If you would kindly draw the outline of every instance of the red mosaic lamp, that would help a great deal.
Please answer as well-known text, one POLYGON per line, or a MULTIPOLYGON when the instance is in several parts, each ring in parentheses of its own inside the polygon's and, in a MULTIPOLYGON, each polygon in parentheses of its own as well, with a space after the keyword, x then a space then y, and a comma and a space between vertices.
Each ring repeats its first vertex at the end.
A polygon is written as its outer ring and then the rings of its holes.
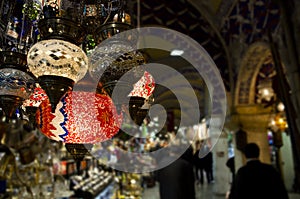
POLYGON ((43 101, 47 99, 48 99, 48 97, 45 91, 37 84, 33 92, 29 97, 29 98, 24 101, 22 105, 23 109, 25 109, 25 112, 28 117, 30 122, 32 125, 33 129, 35 129, 36 125, 36 113, 38 109, 38 108, 42 102, 43 101))
POLYGON ((135 83, 133 89, 130 93, 129 96, 131 96, 142 97, 146 99, 150 97, 152 94, 154 90, 155 86, 155 81, 153 77, 149 72, 145 71, 144 74, 139 81, 135 83))
POLYGON ((153 77, 149 72, 145 71, 144 74, 139 81, 134 84, 133 89, 129 94, 129 113, 131 118, 135 123, 136 124, 140 126, 148 113, 151 101, 151 97, 155 87, 155 82, 153 77))
POLYGON ((82 159, 87 152, 88 154, 94 144, 105 141, 112 138, 118 132, 122 122, 122 115, 118 115, 115 107, 110 97, 105 95, 82 91, 73 91, 67 93, 59 102, 54 113, 52 112, 49 100, 44 100, 39 107, 37 114, 37 125, 40 131, 49 138, 56 141, 63 141, 68 151, 73 155, 74 159, 82 159))

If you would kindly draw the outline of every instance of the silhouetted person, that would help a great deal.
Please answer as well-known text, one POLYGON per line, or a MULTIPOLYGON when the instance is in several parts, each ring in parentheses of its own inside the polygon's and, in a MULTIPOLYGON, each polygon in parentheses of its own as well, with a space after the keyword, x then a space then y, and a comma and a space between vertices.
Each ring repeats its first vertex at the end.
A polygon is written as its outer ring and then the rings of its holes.
POLYGON ((232 175, 232 177, 231 181, 233 181, 235 177, 235 167, 234 156, 233 156, 229 158, 226 163, 226 166, 229 168, 232 175))
POLYGON ((195 181, 193 167, 193 150, 190 146, 186 151, 181 157, 167 166, 157 171, 156 174, 157 181, 159 182, 159 187, 160 199, 195 199, 195 184, 194 186, 195 181))
POLYGON ((200 158, 199 155, 200 150, 201 146, 201 143, 198 139, 196 143, 195 144, 195 146, 196 150, 193 156, 194 165, 195 171, 195 173, 197 184, 199 183, 203 184, 204 179, 203 181, 204 165, 203 158, 200 158))
POLYGON ((250 143, 245 146, 244 153, 247 159, 247 164, 239 169, 237 173, 233 182, 229 196, 229 199, 264 199, 268 198, 273 199, 288 199, 288 194, 285 187, 280 175, 275 168, 271 165, 260 162, 258 158, 259 156, 260 150, 257 144, 253 143, 250 143))
POLYGON ((214 181, 213 172, 213 155, 208 146, 207 145, 203 146, 207 149, 203 149, 209 152, 202 158, 202 159, 204 166, 205 174, 206 172, 207 183, 212 183, 210 182, 214 181))

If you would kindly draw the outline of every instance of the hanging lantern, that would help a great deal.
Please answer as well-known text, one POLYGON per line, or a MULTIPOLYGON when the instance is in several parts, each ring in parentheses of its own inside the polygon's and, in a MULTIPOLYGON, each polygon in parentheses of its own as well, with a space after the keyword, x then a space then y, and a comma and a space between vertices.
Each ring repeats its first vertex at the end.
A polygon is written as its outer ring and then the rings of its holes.
POLYGON ((128 94, 133 88, 133 84, 139 80, 143 75, 143 71, 138 67, 146 62, 144 55, 140 52, 136 50, 135 51, 138 39, 138 35, 137 32, 131 24, 131 20, 130 16, 126 11, 126 1, 122 0, 104 1, 101 7, 102 11, 100 16, 102 23, 95 29, 94 34, 95 41, 98 46, 92 51, 89 57, 89 73, 92 78, 99 83, 97 89, 98 93, 108 94, 113 100, 119 111, 121 106, 128 101, 128 94), (112 96, 113 90, 116 88, 116 84, 119 88, 114 97, 112 96), (126 74, 128 78, 120 80, 126 74))
POLYGON ((28 98, 33 91, 35 86, 35 79, 29 72, 26 63, 26 56, 20 53, 7 51, 1 51, 0 54, 0 107, 3 109, 7 119, 11 118, 14 113, 15 113, 17 108, 22 104, 24 100, 28 98))
POLYGON ((36 107, 38 108, 42 102, 44 100, 48 98, 47 95, 43 89, 37 84, 36 85, 36 86, 33 92, 29 97, 29 98, 24 101, 22 106, 26 108, 31 107, 36 107))
POLYGON ((29 98, 24 101, 22 105, 23 109, 25 109, 26 115, 28 116, 33 128, 34 129, 36 125, 36 113, 38 109, 38 108, 42 102, 44 100, 48 99, 47 95, 43 89, 42 89, 37 83, 33 93, 29 96, 29 98))
MULTIPOLYGON (((126 1, 124 0, 113 0, 111 1, 107 1, 102 3, 101 8, 101 14, 99 18, 102 23, 98 26, 94 32, 94 36, 98 45, 101 43, 105 40, 109 38, 127 30, 133 29, 134 27, 131 23, 131 17, 126 11, 126 1)), ((129 41, 136 42, 137 38, 137 34, 131 34, 134 32, 127 32, 130 34, 126 35, 123 35, 122 37, 123 41, 124 39, 129 41)))
POLYGON ((51 113, 48 100, 44 100, 41 104, 37 113, 38 121, 38 125, 41 132, 51 139, 64 142, 65 143, 90 143, 95 144, 109 139, 117 133, 122 122, 122 115, 118 115, 112 101, 108 96, 87 92, 74 91, 72 92, 68 92, 66 96, 64 96, 58 105, 55 113, 51 113))
POLYGON ((130 47, 119 42, 117 43, 105 46, 98 46, 93 52, 89 58, 89 69, 91 77, 95 80, 99 82, 97 88, 97 92, 103 94, 107 94, 112 98, 113 102, 116 106, 119 113, 120 113, 122 105, 128 103, 128 96, 130 92, 133 88, 134 83, 140 79, 143 74, 143 72, 138 66, 145 63, 145 59, 141 53, 134 51, 130 51, 130 47), (123 78, 125 74, 126 74, 126 78, 123 78))
POLYGON ((131 118, 135 123, 136 124, 140 126, 143 122, 149 111, 150 106, 152 98, 152 94, 154 90, 155 86, 155 82, 154 79, 149 72, 145 71, 143 76, 139 81, 134 84, 134 88, 133 89, 128 96, 130 97, 129 100, 129 113, 131 118))
POLYGON ((65 0, 60 3, 49 0, 43 7, 43 14, 38 23, 38 27, 40 32, 40 36, 42 40, 33 45, 29 50, 27 58, 28 65, 31 71, 38 79, 40 86, 44 89, 48 96, 51 104, 51 109, 54 113, 57 104, 60 100, 68 91, 72 90, 74 84, 79 80, 83 78, 87 71, 88 67, 88 60, 86 55, 82 49, 79 46, 83 41, 86 34, 84 29, 81 25, 83 9, 83 5, 79 2, 65 0))
POLYGON ((51 40, 43 40, 39 42, 32 46, 29 52, 27 57, 28 65, 32 73, 38 78, 40 86, 44 89, 48 96, 50 100, 52 107, 52 111, 55 111, 56 106, 61 98, 65 93, 73 88, 74 83, 83 78, 87 70, 87 65, 88 61, 87 57, 81 48, 69 42, 61 40, 49 39, 51 40))
POLYGON ((116 40, 109 38, 102 43, 98 46, 97 46, 89 57, 89 72, 91 77, 96 81, 98 81, 97 92, 103 94, 107 94, 112 98, 114 103, 117 107, 118 111, 120 111, 122 104, 126 104, 128 100, 128 96, 130 92, 133 88, 134 83, 138 81, 143 75, 143 71, 139 66, 146 62, 145 58, 142 53, 138 51, 134 51, 131 45, 128 45, 128 43, 121 40, 116 40), (119 88, 116 91, 115 88, 119 88))
POLYGON ((48 100, 44 100, 41 104, 37 113, 37 125, 41 132, 49 138, 56 141, 63 141, 68 151, 73 155, 74 159, 80 159, 84 153, 89 153, 87 149, 92 147, 93 144, 105 141, 113 137, 118 131, 122 122, 122 115, 118 115, 116 109, 113 104, 111 99, 107 96, 93 93, 92 92, 75 91, 71 92, 68 92, 60 101, 54 113, 51 111, 51 107, 48 100))
POLYGON ((133 89, 129 94, 129 96, 133 96, 145 98, 145 99, 149 98, 152 94, 155 88, 155 81, 153 77, 149 72, 145 71, 144 74, 140 80, 134 84, 133 89))

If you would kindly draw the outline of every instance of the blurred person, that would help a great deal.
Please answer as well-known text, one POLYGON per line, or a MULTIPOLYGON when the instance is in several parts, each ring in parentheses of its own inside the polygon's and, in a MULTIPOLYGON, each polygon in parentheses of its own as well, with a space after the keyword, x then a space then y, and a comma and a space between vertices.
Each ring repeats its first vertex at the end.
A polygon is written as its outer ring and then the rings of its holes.
POLYGON ((226 163, 226 166, 230 169, 231 175, 231 183, 235 177, 235 163, 234 156, 233 156, 229 157, 229 158, 226 163))
POLYGON ((264 199, 268 198, 277 199, 288 199, 288 194, 284 184, 279 173, 273 166, 268 164, 262 163, 259 159, 260 150, 257 144, 253 143, 248 143, 244 149, 244 153, 247 160, 246 165, 240 168, 237 172, 233 181, 229 195, 229 199, 264 199))
MULTIPOLYGON (((156 179, 159 183, 159 189, 160 199, 195 199, 195 181, 193 167, 193 150, 190 146, 179 158, 167 166, 157 171, 156 172, 156 179)), ((172 157, 172 151, 171 154, 165 154, 164 157, 170 160, 175 157, 172 157)), ((176 156, 176 152, 173 152, 176 156)), ((162 160, 167 161, 169 160, 162 160)))
POLYGON ((206 174, 207 183, 211 183, 214 182, 213 169, 213 154, 210 149, 208 145, 205 145, 204 147, 204 151, 206 151, 205 154, 206 154, 202 159, 204 160, 202 160, 203 162, 204 170, 206 174))
POLYGON ((195 152, 193 156, 194 166, 195 170, 196 182, 198 185, 199 183, 203 184, 204 165, 203 159, 199 157, 199 153, 201 148, 201 141, 199 140, 198 139, 195 143, 195 152))
POLYGON ((211 151, 209 151, 207 155, 204 158, 204 168, 206 175, 207 183, 212 183, 214 182, 213 169, 213 155, 211 151))

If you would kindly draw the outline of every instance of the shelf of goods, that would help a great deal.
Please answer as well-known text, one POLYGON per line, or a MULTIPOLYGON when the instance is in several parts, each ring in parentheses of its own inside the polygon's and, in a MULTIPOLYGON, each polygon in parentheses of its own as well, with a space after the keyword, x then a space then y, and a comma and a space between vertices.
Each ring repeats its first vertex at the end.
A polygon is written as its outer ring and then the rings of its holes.
POLYGON ((90 174, 90 177, 80 180, 71 177, 72 184, 75 186, 71 187, 71 188, 74 192, 74 197, 83 198, 100 198, 102 199, 104 195, 106 198, 110 198, 108 196, 113 194, 113 186, 114 182, 113 173, 108 171, 101 170, 100 172, 94 172, 90 174))

